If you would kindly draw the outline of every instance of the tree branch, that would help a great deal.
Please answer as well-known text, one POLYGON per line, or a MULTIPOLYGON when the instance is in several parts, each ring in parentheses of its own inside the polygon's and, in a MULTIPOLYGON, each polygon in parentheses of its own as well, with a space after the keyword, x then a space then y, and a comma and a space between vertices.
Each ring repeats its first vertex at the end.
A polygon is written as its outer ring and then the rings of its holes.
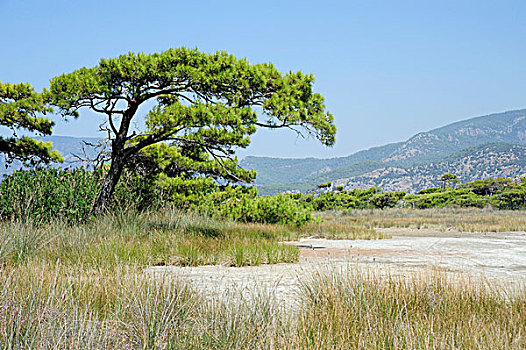
MULTIPOLYGON (((231 177, 238 182, 246 182, 246 181, 238 177, 230 172, 224 164, 220 156, 218 156, 207 147, 204 147, 207 152, 214 158, 214 160, 218 162, 223 170, 231 177)), ((232 158, 228 157, 226 157, 230 159, 232 158)))

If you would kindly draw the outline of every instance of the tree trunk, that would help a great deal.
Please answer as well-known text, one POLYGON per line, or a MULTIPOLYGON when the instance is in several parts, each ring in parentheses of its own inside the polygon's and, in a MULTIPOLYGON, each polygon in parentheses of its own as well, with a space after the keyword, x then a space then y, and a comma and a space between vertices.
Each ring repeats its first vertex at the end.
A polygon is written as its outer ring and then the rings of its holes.
POLYGON ((91 211, 92 215, 98 216, 104 212, 108 207, 116 186, 120 178, 123 168, 124 168, 125 160, 123 155, 118 155, 112 160, 109 171, 107 175, 104 179, 99 193, 91 211))
MULTIPOLYGON (((116 186, 123 170, 129 154, 125 149, 129 127, 130 123, 138 108, 141 102, 133 100, 129 105, 122 117, 118 132, 115 131, 115 139, 112 140, 111 162, 110 169, 102 184, 100 191, 91 211, 93 215, 98 216, 104 212, 108 207, 116 186)), ((112 115, 110 115, 109 117, 111 122, 112 115)))

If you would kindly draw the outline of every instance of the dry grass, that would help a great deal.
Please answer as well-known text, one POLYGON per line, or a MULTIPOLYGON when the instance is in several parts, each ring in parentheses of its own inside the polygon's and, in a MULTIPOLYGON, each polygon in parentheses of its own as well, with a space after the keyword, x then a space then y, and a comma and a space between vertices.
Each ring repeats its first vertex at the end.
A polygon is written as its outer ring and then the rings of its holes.
POLYGON ((411 278, 398 277, 385 278, 369 272, 358 272, 334 273, 329 271, 315 276, 302 287, 304 302, 297 327, 302 348, 331 349, 353 348, 358 349, 428 349, 447 348, 470 349, 520 349, 526 347, 526 293, 524 289, 512 293, 504 287, 455 279, 430 271, 425 274, 411 278))
POLYGON ((401 349, 434 349, 438 348, 487 349, 526 348, 526 294, 523 290, 507 294, 494 286, 460 280, 452 283, 443 275, 431 273, 413 278, 380 277, 372 272, 362 272, 351 269, 338 272, 325 271, 315 274, 299 288, 300 301, 296 309, 281 308, 270 292, 254 291, 257 295, 246 300, 234 293, 207 300, 176 279, 146 277, 136 266, 120 266, 111 270, 96 270, 82 266, 70 267, 58 263, 53 265, 39 264, 23 265, 0 271, 0 347, 6 349, 86 349, 374 349, 378 348, 401 349))
POLYGON ((299 251, 295 246, 282 244, 283 241, 296 240, 301 237, 316 235, 334 239, 385 238, 373 230, 361 227, 355 224, 350 225, 337 218, 329 218, 300 228, 281 225, 224 222, 196 215, 182 213, 175 210, 168 209, 164 211, 138 214, 133 212, 114 213, 85 224, 74 226, 59 222, 38 225, 34 223, 6 222, 0 223, 0 264, 10 265, 23 263, 34 257, 53 263, 58 260, 68 264, 80 264, 105 268, 127 264, 150 265, 171 265, 192 266, 221 264, 231 266, 242 266, 284 262, 296 262, 299 258, 299 251))
POLYGON ((386 234, 376 231, 372 228, 362 223, 350 221, 345 217, 340 216, 320 215, 317 221, 308 224, 295 230, 296 235, 294 238, 296 239, 307 236, 319 238, 334 239, 380 239, 391 238, 391 235, 386 234))
POLYGON ((455 230, 463 232, 491 232, 526 231, 526 211, 511 211, 473 208, 463 209, 441 208, 443 209, 437 209, 415 210, 411 209, 359 210, 354 210, 343 213, 330 213, 324 215, 337 216, 348 225, 353 225, 362 226, 368 228, 380 227, 385 228, 401 228, 434 229, 442 231, 449 230, 455 230))
POLYGON ((31 223, 5 222, 0 224, 0 239, 3 243, 0 248, 0 263, 5 265, 22 264, 34 258, 51 263, 58 261, 71 265, 80 264, 97 268, 101 267, 108 268, 124 264, 151 265, 166 265, 170 264, 185 265, 223 264, 231 266, 257 265, 266 263, 289 262, 297 261, 299 257, 299 250, 293 246, 281 244, 283 235, 287 233, 287 228, 268 225, 250 225, 227 222, 221 222, 198 216, 168 210, 162 213, 128 213, 112 214, 84 225, 72 226, 60 222, 38 225, 31 223))

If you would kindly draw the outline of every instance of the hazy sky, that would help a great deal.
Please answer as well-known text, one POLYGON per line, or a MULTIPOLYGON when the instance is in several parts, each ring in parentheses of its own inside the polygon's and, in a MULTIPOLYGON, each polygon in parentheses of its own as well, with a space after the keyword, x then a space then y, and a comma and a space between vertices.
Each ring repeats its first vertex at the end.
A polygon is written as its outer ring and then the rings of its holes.
MULTIPOLYGON (((101 57, 114 57, 129 51, 150 53, 181 46, 196 47, 205 52, 225 50, 239 57, 246 57, 252 62, 273 62, 281 71, 298 70, 316 75, 315 90, 325 95, 327 107, 335 116, 338 129, 336 146, 326 149, 313 140, 303 140, 286 131, 258 131, 249 149, 239 154, 266 155, 285 157, 330 157, 347 155, 361 149, 405 139, 417 133, 470 117, 508 110, 526 108, 526 1, 461 1, 402 1, 286 1, 109 1, 10 1, 0 0, 0 28, 2 35, 0 62, 0 81, 5 82, 30 82, 39 89, 46 87, 52 77, 86 66, 95 66, 101 57)), ((57 119, 55 135, 96 136, 99 120, 90 114, 66 123, 57 119)))

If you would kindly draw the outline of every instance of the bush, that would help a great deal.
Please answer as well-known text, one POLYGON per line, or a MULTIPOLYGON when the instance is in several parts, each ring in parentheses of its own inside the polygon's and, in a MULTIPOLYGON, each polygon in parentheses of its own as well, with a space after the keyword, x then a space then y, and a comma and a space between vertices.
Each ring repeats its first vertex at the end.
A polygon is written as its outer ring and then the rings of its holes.
POLYGON ((439 187, 433 187, 425 189, 424 189, 418 192, 418 194, 428 194, 442 192, 442 189, 439 187))
POLYGON ((378 193, 371 197, 370 202, 375 208, 383 209, 386 208, 394 208, 399 202, 406 194, 407 192, 404 191, 400 192, 392 192, 378 193))
POLYGON ((453 206, 464 208, 470 207, 483 208, 489 205, 490 203, 489 197, 479 196, 473 193, 468 193, 466 194, 458 195, 452 198, 450 202, 453 206))
POLYGON ((64 218, 70 221, 76 221, 88 215, 97 192, 102 176, 102 172, 92 172, 81 168, 70 170, 61 170, 53 168, 42 170, 18 171, 11 175, 5 176, 0 185, 0 218, 5 219, 14 219, 44 221, 49 221, 56 218, 64 218))
POLYGON ((495 203, 499 209, 520 209, 526 207, 526 192, 524 188, 514 188, 503 192, 497 196, 495 203))
POLYGON ((312 220, 312 213, 299 203, 288 196, 284 195, 274 195, 276 196, 258 197, 257 202, 257 208, 261 222, 270 223, 293 224, 297 226, 301 226, 306 223, 312 220))
POLYGON ((380 192, 380 188, 374 187, 367 189, 355 189, 347 191, 321 193, 314 195, 308 195, 299 200, 310 205, 311 209, 317 211, 337 210, 348 209, 362 209, 371 207, 370 201, 371 197, 380 192))

